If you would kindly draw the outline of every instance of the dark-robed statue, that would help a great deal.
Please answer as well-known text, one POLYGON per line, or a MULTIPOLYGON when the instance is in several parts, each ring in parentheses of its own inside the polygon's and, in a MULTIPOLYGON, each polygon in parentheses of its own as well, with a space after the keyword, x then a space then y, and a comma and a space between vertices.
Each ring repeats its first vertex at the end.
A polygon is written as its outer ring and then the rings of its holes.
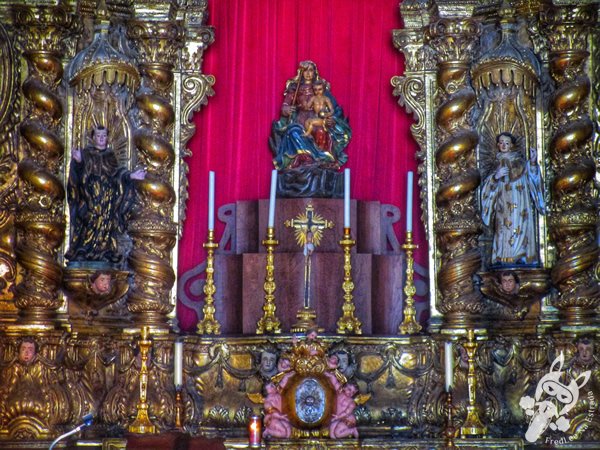
POLYGON ((330 91, 329 83, 320 77, 316 65, 311 61, 304 61, 299 64, 297 76, 287 81, 280 118, 273 123, 269 144, 274 156, 273 163, 280 173, 278 191, 281 196, 296 197, 342 197, 343 181, 338 170, 347 160, 346 148, 351 137, 351 130, 341 108, 330 91))
POLYGON ((113 265, 118 264, 122 259, 118 246, 118 237, 125 232, 126 221, 133 204, 134 193, 132 180, 140 180, 145 178, 146 172, 142 168, 132 172, 120 166, 113 150, 108 144, 108 130, 102 126, 97 126, 92 131, 92 144, 81 150, 77 149, 72 151, 72 158, 68 182, 68 201, 70 209, 71 237, 69 249, 65 255, 71 266, 74 263, 83 264, 92 262, 113 265))

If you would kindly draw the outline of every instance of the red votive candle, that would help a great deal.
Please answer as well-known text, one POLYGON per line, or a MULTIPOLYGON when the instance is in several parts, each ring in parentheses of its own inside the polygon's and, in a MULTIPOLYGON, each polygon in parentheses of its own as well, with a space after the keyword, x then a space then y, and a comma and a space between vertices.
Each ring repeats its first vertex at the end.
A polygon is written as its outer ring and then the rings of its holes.
POLYGON ((249 445, 252 447, 260 447, 261 443, 261 438, 262 426, 261 421, 259 416, 251 416, 248 426, 249 440, 249 445))

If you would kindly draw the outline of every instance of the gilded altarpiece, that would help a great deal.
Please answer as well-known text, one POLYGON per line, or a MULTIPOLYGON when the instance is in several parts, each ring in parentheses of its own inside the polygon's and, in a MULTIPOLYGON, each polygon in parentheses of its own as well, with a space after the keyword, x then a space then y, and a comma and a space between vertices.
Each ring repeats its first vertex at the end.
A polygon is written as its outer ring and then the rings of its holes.
MULTIPOLYGON (((213 95, 214 76, 202 73, 203 56, 214 40, 205 0, 174 2, 89 1, 0 3, 0 61, 0 261, 0 438, 6 446, 52 439, 79 423, 86 412, 98 417, 92 433, 105 438, 123 435, 143 405, 158 433, 176 428, 189 434, 238 438, 246 435, 249 417, 261 410, 248 396, 261 393, 266 380, 262 359, 265 352, 279 356, 292 347, 292 336, 186 336, 183 340, 183 387, 178 393, 173 384, 175 334, 173 330, 178 235, 185 217, 188 143, 194 132, 192 117, 213 95), (90 300, 86 290, 90 274, 69 269, 64 258, 71 235, 65 188, 74 149, 86 146, 92 127, 101 122, 112 130, 110 141, 120 163, 129 170, 145 166, 146 178, 135 183, 136 201, 122 246, 126 254, 124 287, 102 301, 90 300), (148 336, 139 337, 141 327, 148 327, 148 336)), ((515 441, 503 447, 494 440, 470 442, 488 448, 521 448, 528 421, 519 399, 532 393, 561 351, 570 377, 591 370, 587 397, 571 412, 569 433, 591 449, 600 438, 600 410, 589 417, 591 398, 600 399, 597 308, 599 299, 597 215, 598 149, 598 3, 588 2, 404 0, 399 6, 405 28, 393 31, 393 44, 405 55, 406 71, 390 80, 400 104, 414 115, 413 135, 419 145, 419 185, 429 245, 431 323, 428 332, 417 336, 327 336, 321 339, 329 352, 346 355, 345 375, 368 400, 353 413, 365 448, 429 448, 442 445, 448 411, 444 389, 443 340, 455 341, 454 426, 459 428, 475 407, 489 437, 515 441), (484 183, 494 172, 498 135, 505 131, 518 137, 513 144, 541 177, 545 210, 533 213, 532 259, 507 267, 519 283, 518 292, 502 292, 501 275, 505 268, 492 261, 495 231, 482 217, 484 183), (466 329, 475 330, 476 341, 465 342, 466 329), (475 348, 470 358, 464 348, 475 348)), ((271 448, 305 448, 301 442, 273 442, 271 448)), ((325 437, 317 445, 342 448, 325 437)))

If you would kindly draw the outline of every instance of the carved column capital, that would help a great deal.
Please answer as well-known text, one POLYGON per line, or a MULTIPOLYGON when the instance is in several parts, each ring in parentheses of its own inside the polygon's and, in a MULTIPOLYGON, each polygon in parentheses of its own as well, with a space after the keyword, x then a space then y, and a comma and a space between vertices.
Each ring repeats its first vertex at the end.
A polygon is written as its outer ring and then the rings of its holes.
POLYGON ((15 5, 13 9, 13 18, 15 25, 19 31, 23 47, 26 52, 37 52, 44 51, 56 53, 62 53, 63 49, 63 41, 65 37, 65 33, 70 27, 72 23, 72 15, 61 5, 56 6, 48 5, 39 5, 35 6, 21 5, 15 5))
POLYGON ((147 21, 134 19, 129 21, 127 36, 135 42, 139 53, 139 57, 142 64, 151 65, 168 65, 170 69, 175 66, 178 50, 183 46, 183 30, 180 21, 147 21))
POLYGON ((475 20, 471 18, 440 18, 430 24, 427 33, 430 46, 435 49, 437 58, 440 63, 463 62, 468 62, 471 58, 473 48, 477 43, 477 39, 481 31, 479 23, 475 20))

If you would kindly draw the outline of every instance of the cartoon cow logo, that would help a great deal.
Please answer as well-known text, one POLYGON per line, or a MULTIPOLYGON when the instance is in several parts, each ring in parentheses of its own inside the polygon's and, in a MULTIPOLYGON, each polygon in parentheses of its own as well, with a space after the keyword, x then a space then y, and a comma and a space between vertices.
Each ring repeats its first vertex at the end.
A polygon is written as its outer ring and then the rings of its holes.
POLYGON ((586 371, 573 380, 567 385, 560 381, 563 374, 564 354, 561 352, 551 365, 550 372, 542 377, 536 386, 535 399, 528 396, 521 397, 520 405, 525 411, 526 415, 531 417, 525 437, 527 441, 533 443, 543 434, 548 427, 554 430, 567 431, 571 421, 564 416, 578 403, 579 391, 588 381, 591 375, 591 371, 586 371))

